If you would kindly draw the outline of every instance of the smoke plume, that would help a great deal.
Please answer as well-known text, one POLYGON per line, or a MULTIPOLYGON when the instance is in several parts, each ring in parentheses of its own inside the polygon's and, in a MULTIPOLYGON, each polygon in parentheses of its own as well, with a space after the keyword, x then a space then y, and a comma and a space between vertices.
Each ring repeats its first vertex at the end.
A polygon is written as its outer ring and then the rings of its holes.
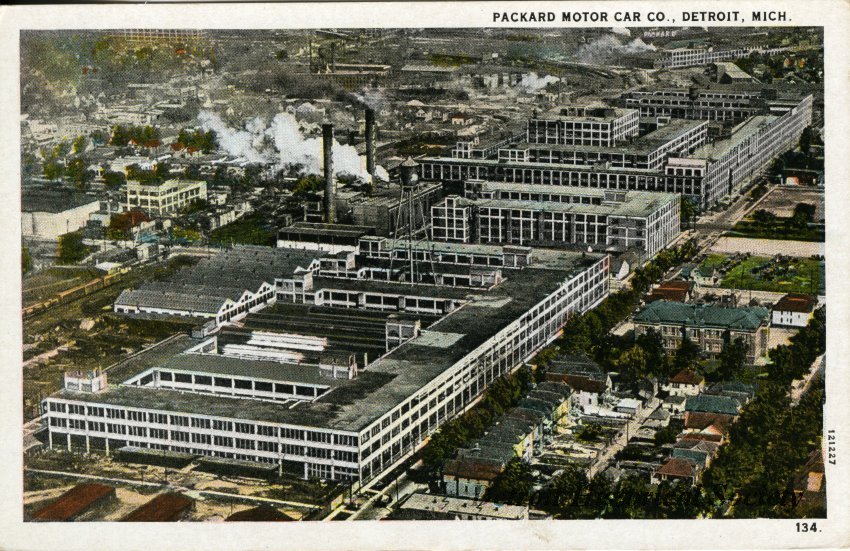
MULTIPOLYGON (((279 113, 267 124, 259 118, 252 119, 246 124, 244 129, 235 129, 227 125, 217 114, 203 110, 198 117, 201 128, 206 131, 212 130, 216 133, 220 148, 229 155, 246 161, 272 165, 277 170, 296 168, 303 174, 321 174, 323 169, 322 164, 322 141, 320 137, 305 137, 294 115, 287 113, 279 113)), ((369 182, 370 177, 365 168, 365 159, 362 159, 353 146, 341 144, 335 140, 332 147, 334 175, 352 175, 369 182)), ((381 167, 376 167, 376 177, 388 180, 388 173, 381 167)))
POLYGON ((519 87, 529 93, 535 93, 545 88, 547 85, 557 83, 560 79, 557 77, 551 75, 547 75, 541 78, 536 72, 532 72, 523 75, 519 85, 519 87))
POLYGON ((647 51, 655 51, 656 47, 650 44, 646 44, 642 39, 637 38, 625 43, 621 42, 616 36, 608 34, 581 46, 576 53, 576 58, 581 62, 593 64, 605 61, 619 54, 632 54, 647 51))

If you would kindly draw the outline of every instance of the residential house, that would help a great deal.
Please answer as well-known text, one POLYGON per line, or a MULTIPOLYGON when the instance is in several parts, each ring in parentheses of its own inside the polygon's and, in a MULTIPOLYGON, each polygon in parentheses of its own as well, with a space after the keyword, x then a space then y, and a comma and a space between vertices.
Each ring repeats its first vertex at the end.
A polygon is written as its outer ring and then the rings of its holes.
POLYGON ((741 406, 739 401, 731 397, 718 395, 701 394, 687 398, 685 408, 685 429, 697 429, 701 430, 715 424, 723 433, 739 414, 741 406))
POLYGON ((691 485, 695 485, 699 473, 697 466, 692 460, 680 457, 672 457, 655 470, 651 478, 652 483, 657 484, 663 481, 671 481, 682 480, 691 485))
POLYGON ((583 410, 588 406, 598 407, 600 396, 611 391, 612 383, 610 378, 597 363, 585 356, 563 355, 549 364, 546 374, 546 381, 567 383, 575 392, 574 399, 579 408, 583 410))
POLYGON ((646 299, 647 303, 659 300, 664 300, 678 302, 689 302, 695 298, 695 284, 693 281, 673 280, 661 284, 651 291, 646 299))
POLYGON ((505 468, 506 461, 479 457, 459 457, 445 462, 442 469, 442 479, 444 488, 447 495, 477 499, 481 498, 494 481, 505 468))
POLYGON ((688 368, 681 370, 667 381, 661 388, 672 396, 695 396, 699 394, 704 390, 705 384, 705 380, 703 376, 688 368))
POLYGON ((794 293, 788 293, 779 300, 774 306, 772 312, 772 324, 776 326, 791 327, 805 327, 813 316, 814 309, 817 305, 817 301, 815 297, 810 295, 794 293))

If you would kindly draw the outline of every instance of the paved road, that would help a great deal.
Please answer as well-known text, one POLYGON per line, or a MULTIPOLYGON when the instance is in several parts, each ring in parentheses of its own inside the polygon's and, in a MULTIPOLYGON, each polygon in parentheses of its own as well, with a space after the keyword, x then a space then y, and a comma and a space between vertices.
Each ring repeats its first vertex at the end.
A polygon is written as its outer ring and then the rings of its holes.
POLYGON ((370 497, 364 505, 357 511, 352 514, 347 520, 351 521, 356 520, 379 520, 388 516, 391 511, 389 507, 384 506, 380 503, 382 496, 389 496, 391 500, 390 504, 395 506, 407 496, 418 491, 427 490, 427 485, 417 483, 412 481, 407 478, 407 474, 404 473, 394 481, 388 484, 384 489, 370 497))
POLYGON ((632 420, 628 422, 618 434, 590 466, 588 470, 588 477, 591 478, 605 469, 611 461, 617 452, 626 447, 629 439, 635 435, 637 431, 643 423, 661 403, 655 396, 632 420))
POLYGON ((824 369, 825 365, 824 359, 826 355, 821 355, 813 362, 808 372, 802 378, 792 382, 790 395, 792 400, 792 405, 796 406, 802 397, 809 389, 816 375, 824 369))

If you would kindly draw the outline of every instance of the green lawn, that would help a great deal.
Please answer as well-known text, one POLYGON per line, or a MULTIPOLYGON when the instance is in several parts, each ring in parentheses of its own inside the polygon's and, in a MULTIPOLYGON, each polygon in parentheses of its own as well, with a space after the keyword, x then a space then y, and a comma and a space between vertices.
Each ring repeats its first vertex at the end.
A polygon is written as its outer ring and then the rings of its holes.
POLYGON ((257 214, 251 214, 221 228, 214 230, 210 235, 210 244, 214 246, 228 246, 232 244, 275 245, 276 229, 270 225, 267 219, 257 214))
POLYGON ((772 258, 760 257, 751 257, 736 265, 725 274, 720 284, 721 287, 778 292, 819 293, 823 291, 823 262, 810 259, 787 259, 777 263, 772 258))
POLYGON ((718 254, 709 254, 703 261, 700 265, 700 269, 704 268, 709 270, 718 268, 724 264, 728 258, 726 255, 718 254))

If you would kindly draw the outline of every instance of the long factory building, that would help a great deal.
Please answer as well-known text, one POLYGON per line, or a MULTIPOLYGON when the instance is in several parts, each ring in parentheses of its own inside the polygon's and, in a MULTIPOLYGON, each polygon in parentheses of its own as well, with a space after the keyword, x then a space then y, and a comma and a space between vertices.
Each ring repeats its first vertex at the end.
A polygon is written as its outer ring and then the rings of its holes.
POLYGON ((470 181, 465 183, 465 197, 450 196, 431 208, 432 234, 435 240, 465 243, 510 244, 534 246, 554 246, 577 245, 612 252, 639 250, 644 257, 652 257, 669 244, 680 234, 680 198, 674 194, 650 192, 606 190, 547 185, 525 186, 511 183, 470 181))
MULTIPOLYGON (((762 167, 786 150, 795 147, 804 128, 811 124, 813 99, 810 95, 780 113, 752 116, 709 140, 705 121, 671 119, 643 136, 628 135, 629 140, 615 147, 576 145, 565 143, 559 136, 563 125, 553 124, 544 131, 532 130, 541 124, 529 122, 524 143, 502 144, 491 158, 427 157, 419 160, 421 179, 461 184, 469 180, 495 181, 529 185, 557 185, 601 189, 652 191, 682 194, 691 197, 702 208, 711 207, 738 190, 762 167)), ((600 129, 581 127, 590 137, 603 133, 602 126, 612 126, 616 114, 603 114, 598 117, 600 129)), ((577 124, 574 117, 557 115, 554 124, 566 120, 577 124)), ((570 140, 574 142, 577 130, 573 126, 570 140)))
MULTIPOLYGON (((66 374, 65 388, 43 400, 51 448, 112 451, 127 446, 269 464, 307 478, 348 479, 356 486, 376 476, 417 447, 442 424, 463 412, 496 378, 515 369, 558 335, 569 316, 591 309, 608 295, 609 256, 520 247, 411 242, 364 236, 358 251, 323 256, 316 250, 316 267, 282 274, 274 283, 276 303, 204 338, 177 335, 102 372, 66 374)), ((276 249, 279 255, 296 254, 292 249, 276 249)))

